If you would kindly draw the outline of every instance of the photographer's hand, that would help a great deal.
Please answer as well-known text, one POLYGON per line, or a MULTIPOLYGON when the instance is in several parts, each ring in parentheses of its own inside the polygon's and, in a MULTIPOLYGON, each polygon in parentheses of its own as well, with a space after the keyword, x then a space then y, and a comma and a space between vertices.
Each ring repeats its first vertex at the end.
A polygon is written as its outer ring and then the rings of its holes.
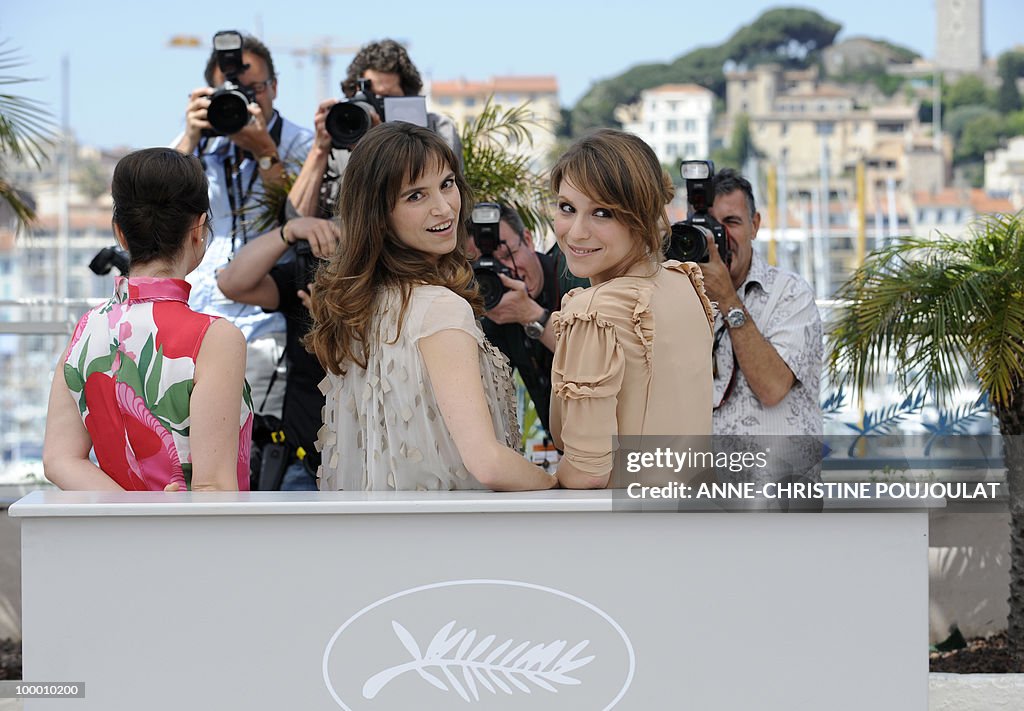
POLYGON ((332 142, 330 134, 326 131, 326 118, 331 108, 338 103, 337 99, 331 98, 323 101, 319 104, 314 117, 315 137, 315 148, 323 152, 329 152, 332 148, 332 142))
MULTIPOLYGON (((251 118, 249 122, 237 132, 230 134, 229 138, 233 143, 257 158, 273 155, 277 156, 277 147, 267 129, 266 120, 259 105, 253 102, 248 107, 251 118)), ((275 167, 281 164, 277 163, 275 167)))
POLYGON ((709 256, 709 262, 698 265, 702 271, 705 290, 709 299, 718 304, 718 308, 724 315, 731 308, 743 306, 733 284, 729 268, 721 258, 717 247, 712 237, 707 237, 709 256))
MULTIPOLYGON (((795 375, 772 344, 765 338, 748 312, 746 323, 739 327, 727 329, 738 365, 755 395, 764 407, 773 407, 781 401, 796 382, 795 375)), ((703 273, 705 290, 709 299, 717 302, 719 312, 724 316, 733 308, 745 308, 734 287, 728 266, 723 262, 713 239, 708 237, 709 263, 699 265, 703 273)))
POLYGON ((527 291, 525 282, 500 274, 499 277, 506 290, 498 304, 492 309, 486 313, 487 318, 498 324, 507 324, 512 323, 525 324, 538 320, 543 314, 544 308, 531 298, 527 291))
POLYGON ((301 302, 307 311, 311 311, 311 302, 313 289, 314 287, 313 283, 307 283, 307 290, 298 290, 297 294, 301 302))
MULTIPOLYGON (((538 321, 543 317, 545 309, 529 295, 525 282, 517 279, 511 278, 503 274, 498 274, 506 290, 498 304, 492 309, 486 312, 485 316, 495 323, 500 324, 516 323, 522 325, 538 321)), ((539 340, 550 350, 554 351, 554 337, 553 330, 549 327, 550 321, 546 325, 542 336, 539 340)))
POLYGON ((331 153, 333 149, 331 139, 325 128, 326 116, 332 106, 339 102, 335 99, 327 99, 319 104, 314 117, 314 123, 316 131, 314 141, 299 173, 288 194, 288 200, 297 212, 302 215, 316 215, 319 211, 319 195, 321 186, 331 153))
POLYGON ((340 236, 340 231, 337 224, 331 220, 309 217, 303 217, 288 221, 285 234, 289 242, 293 243, 297 240, 303 240, 309 243, 312 254, 319 259, 329 259, 336 249, 340 236))
POLYGON ((207 111, 210 104, 209 96, 215 91, 209 87, 200 87, 191 92, 186 110, 184 135, 175 148, 184 153, 193 153, 199 144, 204 129, 213 129, 207 118, 207 111))

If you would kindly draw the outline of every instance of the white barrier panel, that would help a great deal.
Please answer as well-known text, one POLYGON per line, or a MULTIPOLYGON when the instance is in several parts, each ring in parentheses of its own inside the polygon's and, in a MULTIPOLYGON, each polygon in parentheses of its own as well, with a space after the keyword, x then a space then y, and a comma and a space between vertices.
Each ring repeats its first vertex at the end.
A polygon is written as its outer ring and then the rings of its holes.
POLYGON ((84 699, 27 699, 25 710, 252 709, 283 710, 572 709, 589 710, 734 709, 924 710, 927 705, 927 512, 786 514, 760 513, 617 513, 607 492, 532 492, 528 493, 130 494, 35 492, 10 508, 22 525, 24 672, 26 682, 84 682, 84 699))

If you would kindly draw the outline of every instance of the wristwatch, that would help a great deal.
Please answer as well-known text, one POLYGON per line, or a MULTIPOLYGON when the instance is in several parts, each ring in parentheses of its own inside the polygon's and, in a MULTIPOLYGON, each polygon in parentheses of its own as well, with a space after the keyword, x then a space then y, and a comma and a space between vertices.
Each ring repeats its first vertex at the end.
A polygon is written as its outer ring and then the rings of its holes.
POLYGON ((550 317, 551 313, 549 309, 544 309, 541 317, 537 320, 523 325, 525 334, 531 339, 538 340, 542 337, 546 324, 550 317))
POLYGON ((265 171, 270 169, 274 165, 281 162, 276 154, 260 157, 257 162, 260 169, 265 171))
POLYGON ((729 329, 734 329, 739 328, 746 324, 747 320, 747 315, 742 307, 734 307, 729 310, 725 316, 725 321, 729 329))

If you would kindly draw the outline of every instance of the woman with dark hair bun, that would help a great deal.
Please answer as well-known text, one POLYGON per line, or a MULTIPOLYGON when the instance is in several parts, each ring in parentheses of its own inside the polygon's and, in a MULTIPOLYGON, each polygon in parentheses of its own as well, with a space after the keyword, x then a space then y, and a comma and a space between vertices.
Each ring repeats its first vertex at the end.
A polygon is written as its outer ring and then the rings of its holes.
POLYGON ((184 277, 198 266, 205 253, 209 231, 208 184, 198 159, 166 147, 135 151, 117 163, 112 181, 113 229, 118 241, 130 254, 130 276, 116 278, 113 298, 82 316, 55 370, 49 401, 43 455, 45 476, 62 489, 87 490, 248 490, 252 405, 245 379, 245 342, 240 330, 227 321, 190 310, 187 304, 190 286, 184 277), (93 449, 98 466, 89 459, 93 449))

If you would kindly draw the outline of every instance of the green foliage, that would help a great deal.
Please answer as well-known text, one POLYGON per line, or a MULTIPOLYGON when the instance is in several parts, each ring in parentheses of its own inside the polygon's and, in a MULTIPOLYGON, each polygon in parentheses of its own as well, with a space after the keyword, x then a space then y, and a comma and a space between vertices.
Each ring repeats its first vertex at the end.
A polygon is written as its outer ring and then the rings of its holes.
POLYGON ((1000 115, 985 115, 976 118, 967 123, 955 148, 955 156, 958 161, 975 160, 983 160, 986 152, 999 147, 1001 138, 1006 134, 1005 120, 1000 115))
POLYGON ((1020 110, 1009 114, 1005 118, 1005 131, 1007 137, 1024 135, 1024 110, 1020 110))
POLYGON ((5 159, 9 157, 20 162, 29 162, 39 168, 56 141, 54 126, 49 114, 41 102, 10 93, 8 88, 33 81, 7 73, 24 65, 24 61, 17 51, 8 45, 8 40, 1 40, 0 45, 0 200, 9 206, 16 218, 19 230, 27 228, 35 218, 35 211, 27 196, 10 183, 6 176, 5 159))
POLYGON ((857 69, 843 74, 835 78, 836 82, 842 84, 874 84, 884 95, 892 97, 905 83, 905 78, 889 74, 883 66, 871 66, 857 69))
POLYGON ((84 196, 91 201, 95 201, 110 191, 112 175, 107 172, 99 160, 92 158, 77 162, 75 169, 75 183, 84 196))
POLYGON ((924 387, 941 401, 967 383, 964 364, 968 364, 996 409, 1008 407, 1024 381, 1024 213, 990 215, 979 220, 964 239, 941 235, 937 240, 905 237, 871 255, 838 291, 837 298, 848 303, 830 327, 829 370, 839 385, 851 384, 859 394, 872 385, 878 376, 893 370, 899 385, 907 392, 924 387))
POLYGON ((998 117, 998 113, 986 106, 978 105, 970 105, 960 107, 948 113, 944 113, 942 118, 943 130, 948 132, 952 137, 955 144, 959 141, 964 130, 969 123, 981 117, 998 117))
POLYGON ((476 120, 464 126, 460 135, 463 148, 464 173, 478 201, 501 201, 516 209, 528 230, 541 233, 552 224, 548 209, 550 197, 545 178, 530 169, 528 156, 513 153, 509 148, 518 145, 533 145, 530 128, 540 125, 525 106, 506 108, 494 104, 491 96, 476 120))
POLYGON ((669 64, 649 64, 634 67, 617 76, 595 83, 573 108, 570 126, 572 135, 578 136, 590 129, 598 127, 619 127, 613 113, 617 106, 635 102, 641 91, 666 83, 694 83, 708 88, 721 97, 725 92, 724 63, 730 60, 750 66, 770 62, 793 68, 806 67, 815 61, 820 50, 830 45, 841 28, 839 24, 829 21, 817 12, 798 8, 779 8, 766 11, 750 25, 743 26, 726 42, 720 46, 699 48, 677 58, 669 64))
POLYGON ((995 108, 1002 113, 1007 113, 1019 111, 1024 107, 1016 82, 1017 78, 1024 75, 1024 52, 1008 51, 999 56, 998 63, 998 72, 1001 83, 995 97, 995 108))
POLYGON ((943 98, 944 110, 951 111, 961 106, 978 105, 984 105, 988 103, 989 95, 988 89, 980 78, 974 75, 964 75, 950 86, 944 89, 943 98))
POLYGON ((731 139, 728 147, 722 148, 713 152, 712 159, 718 169, 725 167, 734 167, 741 170, 750 157, 761 157, 761 153, 754 144, 749 122, 749 118, 746 114, 742 114, 737 119, 733 128, 731 139))

